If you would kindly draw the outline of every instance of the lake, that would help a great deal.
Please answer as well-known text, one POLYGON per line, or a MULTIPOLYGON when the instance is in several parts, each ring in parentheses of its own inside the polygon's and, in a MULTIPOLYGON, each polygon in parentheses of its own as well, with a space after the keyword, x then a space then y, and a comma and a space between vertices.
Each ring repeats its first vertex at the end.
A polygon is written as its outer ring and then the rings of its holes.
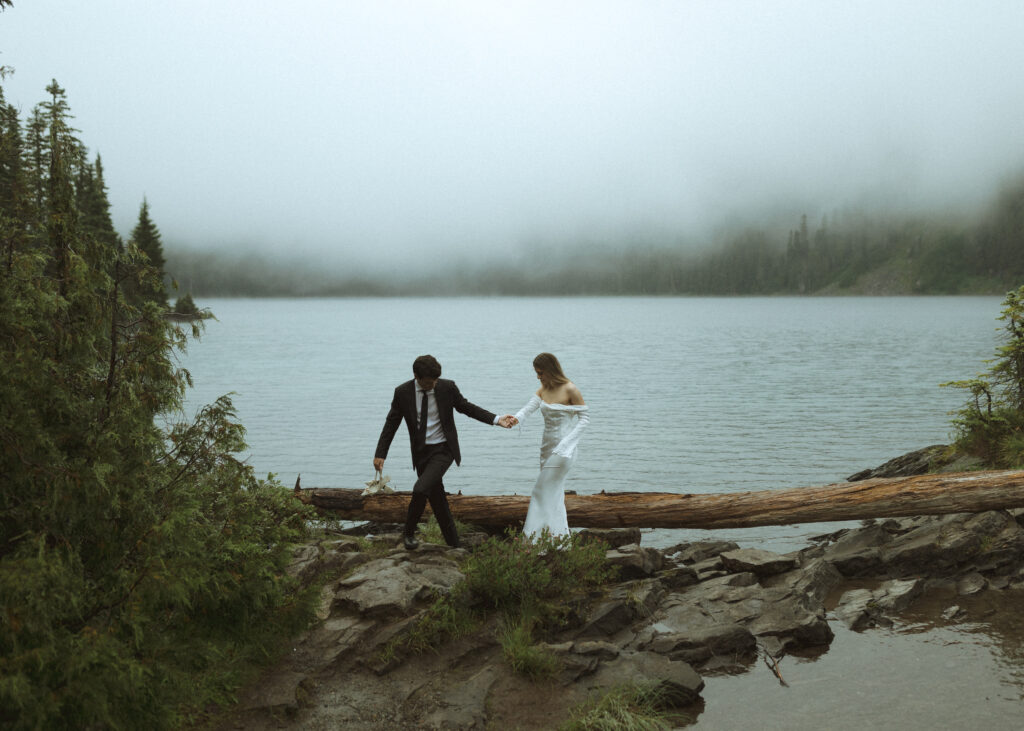
MULTIPOLYGON (((537 352, 554 351, 590 406, 592 419, 568 485, 580 493, 626 490, 714 493, 828 484, 916 448, 950 441, 950 412, 964 404, 965 393, 938 387, 941 382, 969 378, 984 370, 998 343, 1000 298, 504 298, 202 300, 218 317, 181 360, 196 380, 187 404, 189 413, 231 391, 241 420, 248 429, 249 459, 259 473, 275 472, 287 486, 301 473, 303 486, 360 488, 373 475, 372 456, 395 385, 410 378, 413 358, 431 352, 470 400, 497 413, 515 412, 538 386, 530 363, 537 352)), ((760 662, 740 676, 706 676, 705 703, 695 728, 852 729, 1018 728, 1024 676, 1024 628, 1018 618, 1019 595, 988 593, 975 600, 952 597, 947 602, 1004 602, 1000 610, 970 606, 972 621, 958 625, 934 622, 942 603, 889 629, 852 633, 833 621, 837 639, 820 658, 785 657, 780 666, 790 685, 784 689, 760 662)), ((448 489, 478 494, 528 493, 536 476, 541 424, 537 420, 510 431, 458 417, 464 464, 448 472, 448 489)), ((808 538, 846 524, 811 524, 726 531, 645 531, 644 544, 664 547, 685 540, 713 537, 782 552, 805 547, 808 538)), ((385 469, 398 489, 409 490, 414 480, 404 428, 397 436, 385 469)))
MULTIPOLYGON (((414 299, 219 299, 202 301, 217 316, 182 360, 196 381, 188 397, 188 413, 230 391, 248 435, 250 461, 260 475, 273 471, 288 486, 301 474, 303 486, 361 488, 373 475, 372 456, 395 386, 410 378, 413 358, 432 353, 469 400, 497 413, 515 412, 537 388, 531 360, 540 351, 554 352, 589 404, 592 418, 567 486, 581 493, 622 490, 709 493, 771 489, 833 483, 913 449, 950 441, 950 413, 965 401, 965 393, 938 384, 977 375, 996 349, 1001 299, 993 297, 781 298, 436 298, 414 299)), ((477 494, 528 494, 536 477, 541 425, 536 419, 512 430, 490 427, 457 415, 464 462, 445 479, 449 490, 477 494)), ((746 546, 785 550, 803 547, 806 537, 836 528, 831 523, 715 532, 746 546)), ((409 490, 414 480, 404 428, 395 438, 385 469, 396 489, 409 490)), ((702 531, 653 531, 644 537, 649 546, 702 537, 702 531)))

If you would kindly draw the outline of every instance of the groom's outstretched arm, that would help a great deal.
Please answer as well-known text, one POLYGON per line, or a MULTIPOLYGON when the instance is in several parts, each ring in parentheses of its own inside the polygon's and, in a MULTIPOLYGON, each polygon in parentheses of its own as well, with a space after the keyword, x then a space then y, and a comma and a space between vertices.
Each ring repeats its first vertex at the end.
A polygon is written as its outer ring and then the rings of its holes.
POLYGON ((457 411, 477 420, 487 424, 494 424, 499 423, 496 414, 476 405, 469 401, 463 396, 454 382, 451 383, 452 390, 453 406, 457 411))

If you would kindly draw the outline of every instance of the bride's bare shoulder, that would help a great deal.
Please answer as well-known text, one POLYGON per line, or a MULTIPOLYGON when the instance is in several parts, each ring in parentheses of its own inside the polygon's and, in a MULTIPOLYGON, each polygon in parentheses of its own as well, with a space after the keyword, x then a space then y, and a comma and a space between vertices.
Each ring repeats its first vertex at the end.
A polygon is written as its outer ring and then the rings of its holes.
POLYGON ((570 380, 565 386, 569 399, 569 404, 574 405, 583 405, 584 401, 580 389, 570 380))

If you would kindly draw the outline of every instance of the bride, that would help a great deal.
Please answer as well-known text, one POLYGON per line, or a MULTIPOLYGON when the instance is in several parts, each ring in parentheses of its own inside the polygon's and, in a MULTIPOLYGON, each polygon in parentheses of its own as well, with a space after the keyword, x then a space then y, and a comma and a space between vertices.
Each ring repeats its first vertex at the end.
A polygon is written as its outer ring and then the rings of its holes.
POLYGON ((564 501, 564 482, 574 462, 580 435, 589 423, 588 409, 577 386, 566 377, 556 357, 549 353, 540 353, 532 362, 541 386, 527 404, 515 414, 513 424, 518 424, 539 409, 545 420, 540 453, 540 473, 533 488, 523 531, 528 536, 542 533, 545 529, 553 536, 569 535, 569 529, 564 501))

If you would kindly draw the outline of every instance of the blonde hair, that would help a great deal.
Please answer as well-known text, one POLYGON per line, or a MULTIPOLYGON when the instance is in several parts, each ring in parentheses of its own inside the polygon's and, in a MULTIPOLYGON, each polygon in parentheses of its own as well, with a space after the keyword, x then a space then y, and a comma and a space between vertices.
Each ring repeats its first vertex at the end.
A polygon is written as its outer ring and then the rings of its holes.
POLYGON ((564 373, 558 359, 551 353, 544 352, 539 354, 534 358, 533 363, 534 368, 539 371, 545 381, 552 386, 564 384, 570 382, 564 373))

